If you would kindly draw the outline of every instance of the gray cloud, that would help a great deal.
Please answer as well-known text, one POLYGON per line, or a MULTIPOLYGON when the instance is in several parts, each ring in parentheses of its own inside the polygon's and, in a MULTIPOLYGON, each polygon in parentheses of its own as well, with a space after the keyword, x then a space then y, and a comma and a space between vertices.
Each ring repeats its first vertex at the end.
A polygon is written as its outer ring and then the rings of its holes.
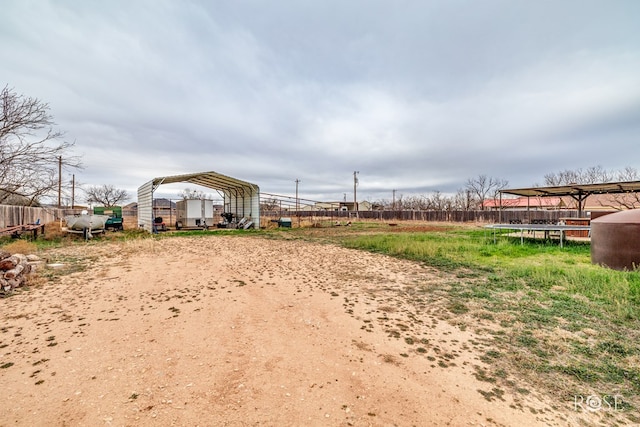
POLYGON ((541 181, 546 172, 601 164, 604 168, 640 167, 629 154, 640 132, 640 30, 637 25, 640 4, 634 1, 541 1, 537 2, 479 1, 259 2, 188 1, 34 2, 9 0, 0 17, 0 47, 6 59, 0 66, 1 83, 48 102, 58 123, 83 156, 86 169, 76 173, 80 182, 92 185, 109 184, 132 191, 155 176, 211 170, 255 182, 266 192, 292 195, 298 178, 303 198, 341 199, 352 191, 352 172, 359 169, 361 198, 389 197, 393 188, 403 193, 454 192, 470 177, 487 174, 509 180, 512 186, 527 186, 541 181))

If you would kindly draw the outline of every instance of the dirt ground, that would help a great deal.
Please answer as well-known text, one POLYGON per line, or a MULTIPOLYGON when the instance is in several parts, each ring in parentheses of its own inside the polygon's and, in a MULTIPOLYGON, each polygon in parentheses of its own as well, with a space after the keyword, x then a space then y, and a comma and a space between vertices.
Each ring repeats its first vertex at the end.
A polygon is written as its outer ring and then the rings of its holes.
POLYGON ((248 237, 216 236, 133 241, 59 249, 47 256, 64 260, 67 269, 86 255, 94 259, 86 269, 67 274, 0 301, 1 313, 0 425, 5 426, 396 426, 482 426, 577 425, 579 416, 567 405, 555 402, 530 388, 525 395, 497 389, 489 382, 481 381, 483 340, 468 329, 457 327, 445 307, 444 294, 421 304, 415 294, 452 278, 416 263, 326 245, 248 237))

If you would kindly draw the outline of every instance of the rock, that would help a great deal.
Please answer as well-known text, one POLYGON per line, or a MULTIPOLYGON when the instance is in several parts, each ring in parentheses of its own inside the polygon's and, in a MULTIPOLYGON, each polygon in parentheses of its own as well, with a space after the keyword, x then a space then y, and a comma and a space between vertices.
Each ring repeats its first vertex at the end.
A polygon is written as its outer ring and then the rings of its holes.
POLYGON ((12 255, 4 259, 0 260, 0 270, 5 271, 14 269, 20 262, 20 259, 12 255))
POLYGON ((6 280, 9 286, 13 289, 20 287, 22 284, 23 283, 22 276, 11 279, 8 279, 6 280))
POLYGON ((45 267, 45 265, 44 261, 38 260, 40 261, 30 261, 28 264, 30 268, 30 273, 34 273, 40 270, 45 267))
POLYGON ((0 277, 0 291, 4 291, 5 294, 10 293, 12 290, 21 286, 26 282, 27 275, 35 271, 38 265, 44 265, 44 262, 40 260, 40 258, 34 255, 15 254, 2 258, 6 253, 4 251, 0 251, 0 277))
POLYGON ((28 261, 27 256, 22 254, 17 253, 12 256, 16 258, 17 258, 19 263, 21 264, 25 264, 28 261))
POLYGON ((18 264, 12 269, 5 272, 4 277, 6 279, 13 279, 17 277, 23 272, 25 268, 25 264, 18 264))
POLYGON ((7 252, 3 250, 0 250, 0 260, 2 260, 11 256, 11 253, 7 252))
POLYGON ((11 286, 8 282, 8 281, 3 278, 0 278, 0 290, 4 291, 5 292, 10 292, 11 290, 11 286))

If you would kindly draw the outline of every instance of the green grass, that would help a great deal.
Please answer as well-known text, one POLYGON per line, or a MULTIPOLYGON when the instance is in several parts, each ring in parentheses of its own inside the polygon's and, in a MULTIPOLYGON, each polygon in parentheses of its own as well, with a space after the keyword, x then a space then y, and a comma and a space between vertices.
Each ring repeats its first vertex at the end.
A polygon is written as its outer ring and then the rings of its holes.
POLYGON ((555 309, 562 311, 563 306, 575 306, 572 299, 567 299, 567 295, 580 295, 589 300, 600 311, 607 311, 620 321, 640 319, 640 275, 636 272, 620 272, 592 265, 590 259, 590 245, 569 242, 561 249, 557 243, 526 242, 522 246, 517 239, 500 239, 494 244, 492 238, 480 232, 459 229, 447 232, 354 235, 341 241, 345 246, 413 260, 451 272, 469 269, 462 276, 482 275, 488 280, 481 291, 487 297, 493 292, 526 290, 539 299, 543 293, 546 299, 555 300, 555 309))

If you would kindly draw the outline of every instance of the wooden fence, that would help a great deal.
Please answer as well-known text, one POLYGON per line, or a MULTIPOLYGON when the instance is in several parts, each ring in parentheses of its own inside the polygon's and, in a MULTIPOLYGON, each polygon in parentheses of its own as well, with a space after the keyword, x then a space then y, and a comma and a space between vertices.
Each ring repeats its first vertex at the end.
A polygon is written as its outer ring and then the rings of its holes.
POLYGON ((55 208, 28 207, 24 206, 20 206, 0 205, 0 228, 4 228, 16 225, 31 224, 35 223, 38 221, 42 224, 46 224, 54 221, 60 218, 61 211, 55 208))
MULTIPOLYGON (((535 220, 543 220, 554 223, 563 218, 570 218, 577 217, 577 211, 573 210, 551 211, 515 211, 511 210, 495 211, 484 210, 450 211, 429 210, 425 211, 412 210, 410 211, 358 211, 357 218, 363 219, 375 219, 383 221, 390 221, 459 222, 502 223, 516 222, 529 223, 535 220)), ((261 211, 261 216, 269 218, 290 217, 334 219, 339 220, 356 218, 356 212, 350 211, 261 211)))
MULTIPOLYGON (((549 222, 557 222, 561 218, 570 218, 577 217, 577 210, 562 210, 548 211, 544 210, 528 211, 502 210, 504 211, 439 211, 435 210, 423 211, 411 211, 358 211, 357 217, 363 219, 374 219, 384 221, 416 221, 459 222, 501 223, 518 222, 528 223, 534 220, 545 220, 549 222)), ((0 205, 0 228, 24 224, 30 224, 39 221, 44 224, 52 222, 70 214, 79 214, 80 210, 16 206, 0 205)), ((282 217, 294 217, 298 215, 302 218, 320 218, 342 220, 356 218, 356 212, 350 211, 286 211, 262 211, 260 216, 275 219, 282 217)), ((137 219, 135 211, 123 211, 127 228, 137 227, 137 219)))
MULTIPOLYGON (((84 209, 64 209, 20 206, 0 205, 0 228, 4 228, 16 225, 33 224, 39 220, 41 224, 47 224, 58 220, 67 215, 76 215, 81 213, 84 209)), ((127 228, 133 227, 137 227, 137 215, 135 211, 127 210, 123 210, 123 216, 126 222, 127 228)))

